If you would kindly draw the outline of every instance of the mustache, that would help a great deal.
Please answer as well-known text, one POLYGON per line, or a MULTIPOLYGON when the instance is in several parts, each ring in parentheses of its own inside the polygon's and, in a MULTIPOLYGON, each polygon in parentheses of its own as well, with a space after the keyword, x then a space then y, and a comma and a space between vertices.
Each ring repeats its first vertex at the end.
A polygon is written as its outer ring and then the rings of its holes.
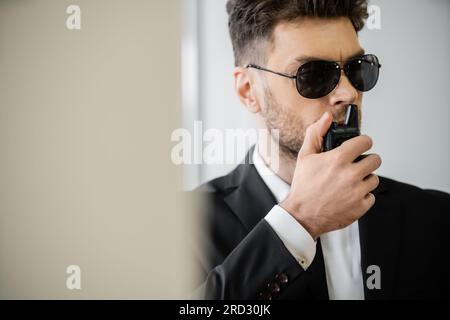
POLYGON ((345 112, 333 113, 333 121, 339 124, 344 124, 346 119, 346 110, 343 111, 345 112))
MULTIPOLYGON (((337 123, 341 125, 345 123, 347 114, 347 108, 343 108, 345 109, 336 112, 332 112, 333 120, 333 122, 337 123)), ((358 110, 358 120, 361 124, 362 117, 362 113, 359 107, 358 110)), ((316 120, 309 124, 310 125, 311 125, 319 120, 320 120, 321 116, 319 116, 316 120)))
MULTIPOLYGON (((347 108, 344 108, 344 109, 337 112, 335 112, 331 115, 333 115, 333 122, 335 122, 341 125, 345 123, 347 119, 347 108)), ((360 108, 357 109, 358 117, 358 121, 361 121, 361 116, 362 116, 360 108)))

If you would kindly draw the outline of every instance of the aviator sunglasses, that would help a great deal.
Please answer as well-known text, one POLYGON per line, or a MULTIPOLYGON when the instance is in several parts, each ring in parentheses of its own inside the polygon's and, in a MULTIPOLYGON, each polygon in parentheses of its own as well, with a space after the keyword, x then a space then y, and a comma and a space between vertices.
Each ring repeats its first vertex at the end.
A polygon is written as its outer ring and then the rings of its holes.
POLYGON ((334 90, 340 81, 342 70, 353 86, 358 90, 362 92, 366 92, 374 88, 379 78, 379 70, 381 66, 377 57, 372 54, 366 54, 346 61, 342 69, 338 62, 319 60, 314 60, 306 63, 300 66, 295 76, 279 72, 277 72, 252 64, 247 65, 246 68, 251 68, 271 73, 288 78, 296 80, 296 84, 297 90, 301 96, 310 99, 317 99, 326 96, 334 90))

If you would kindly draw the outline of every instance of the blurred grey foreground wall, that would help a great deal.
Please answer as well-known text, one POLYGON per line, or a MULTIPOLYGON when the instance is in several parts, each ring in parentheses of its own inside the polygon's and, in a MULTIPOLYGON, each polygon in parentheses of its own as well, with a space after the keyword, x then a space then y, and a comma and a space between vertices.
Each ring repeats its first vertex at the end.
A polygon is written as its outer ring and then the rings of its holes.
POLYGON ((58 0, 0 0, 0 299, 89 298, 101 299, 118 298, 183 298, 186 283, 190 278, 185 236, 190 235, 185 207, 180 200, 180 172, 170 161, 170 134, 180 121, 180 5, 178 1, 58 0), (69 30, 65 24, 70 15, 66 11, 70 5, 77 5, 81 10, 81 30, 69 30), (81 290, 69 290, 67 267, 77 265, 81 271, 81 290))

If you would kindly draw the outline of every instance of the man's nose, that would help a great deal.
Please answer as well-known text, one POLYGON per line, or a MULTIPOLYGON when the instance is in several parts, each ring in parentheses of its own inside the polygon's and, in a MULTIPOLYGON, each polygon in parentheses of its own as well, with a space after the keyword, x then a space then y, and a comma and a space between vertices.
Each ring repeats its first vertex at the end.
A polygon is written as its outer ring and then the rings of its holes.
POLYGON ((334 106, 341 106, 339 105, 345 106, 353 103, 357 100, 358 96, 358 92, 351 83, 343 71, 339 82, 335 89, 330 95, 330 104, 334 106))

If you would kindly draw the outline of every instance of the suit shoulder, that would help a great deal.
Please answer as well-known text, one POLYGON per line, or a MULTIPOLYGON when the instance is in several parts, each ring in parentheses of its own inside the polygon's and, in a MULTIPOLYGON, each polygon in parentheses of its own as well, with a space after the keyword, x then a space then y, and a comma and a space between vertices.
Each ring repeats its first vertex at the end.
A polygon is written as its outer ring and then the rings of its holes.
POLYGON ((193 192, 201 194, 204 196, 213 197, 217 196, 220 197, 224 197, 234 190, 237 187, 231 184, 230 183, 230 179, 229 174, 224 176, 219 177, 204 183, 195 189, 194 188, 193 192))
POLYGON ((203 184, 190 192, 201 201, 203 210, 207 217, 214 220, 219 219, 230 216, 234 220, 235 218, 226 202, 226 197, 236 190, 237 186, 232 183, 231 179, 232 172, 224 176, 218 177, 203 184))
POLYGON ((427 202, 431 201, 436 204, 441 203, 446 206, 450 206, 450 194, 446 193, 447 192, 431 189, 426 189, 410 184, 402 182, 392 179, 384 177, 380 177, 380 184, 383 184, 389 191, 390 196, 393 197, 405 199, 410 202, 414 202, 421 201, 419 202, 427 201, 427 202))
POLYGON ((248 165, 244 164, 239 164, 236 168, 226 175, 216 178, 205 183, 194 189, 194 192, 202 194, 211 197, 225 197, 234 190, 239 187, 249 170, 248 165))

